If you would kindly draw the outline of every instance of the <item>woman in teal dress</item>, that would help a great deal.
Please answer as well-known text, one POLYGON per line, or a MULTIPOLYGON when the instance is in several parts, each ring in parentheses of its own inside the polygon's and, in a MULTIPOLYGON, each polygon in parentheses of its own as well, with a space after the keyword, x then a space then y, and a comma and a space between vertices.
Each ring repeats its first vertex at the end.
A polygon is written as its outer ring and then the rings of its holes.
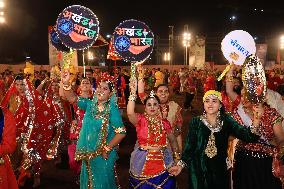
POLYGON ((258 132, 259 118, 264 113, 255 106, 254 112, 255 118, 251 127, 250 128, 246 128, 239 124, 229 115, 224 113, 223 107, 221 103, 222 99, 221 95, 218 91, 210 90, 205 93, 203 98, 204 106, 204 114, 200 116, 192 118, 189 124, 189 130, 184 150, 182 155, 182 159, 177 163, 177 166, 172 167, 169 171, 172 175, 177 175, 181 172, 182 168, 186 166, 189 172, 189 189, 230 189, 229 182, 230 178, 226 163, 228 143, 228 139, 230 135, 245 141, 256 142, 259 137, 257 134, 258 132))
POLYGON ((95 93, 93 100, 85 98, 77 97, 71 91, 69 85, 69 73, 67 70, 62 76, 63 85, 62 96, 66 97, 70 102, 78 104, 78 107, 85 111, 83 122, 76 149, 76 154, 75 156, 76 160, 82 160, 82 165, 80 179, 80 189, 116 189, 117 187, 115 172, 115 161, 118 159, 117 150, 118 145, 125 136, 126 132, 117 104, 114 89, 113 77, 107 75, 103 75, 95 93))

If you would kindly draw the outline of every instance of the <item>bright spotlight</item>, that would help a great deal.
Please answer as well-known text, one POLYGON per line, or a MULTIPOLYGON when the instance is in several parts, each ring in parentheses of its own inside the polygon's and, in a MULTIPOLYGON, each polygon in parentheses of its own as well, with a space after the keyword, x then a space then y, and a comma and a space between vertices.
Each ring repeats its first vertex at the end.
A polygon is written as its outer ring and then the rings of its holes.
POLYGON ((0 17, 0 23, 5 23, 6 22, 5 17, 1 16, 0 17))
POLYGON ((5 3, 2 1, 0 1, 0 8, 4 8, 5 7, 5 3))

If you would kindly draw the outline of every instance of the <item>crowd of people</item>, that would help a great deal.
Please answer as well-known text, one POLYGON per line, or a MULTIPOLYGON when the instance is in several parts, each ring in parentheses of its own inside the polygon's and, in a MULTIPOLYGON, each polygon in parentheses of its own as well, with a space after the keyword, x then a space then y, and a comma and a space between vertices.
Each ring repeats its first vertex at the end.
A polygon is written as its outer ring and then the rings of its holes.
POLYGON ((56 66, 49 71, 45 70, 28 73, 15 73, 7 69, 0 76, 0 189, 13 189, 23 186, 28 178, 33 178, 33 188, 40 187, 40 175, 43 161, 54 160, 57 167, 68 166, 79 178, 77 182, 81 189, 114 189, 119 187, 116 169, 116 161, 118 157, 119 144, 127 134, 122 117, 123 112, 127 114, 128 120, 136 129, 137 140, 130 159, 129 188, 156 188, 173 189, 177 188, 176 178, 184 168, 188 168, 189 188, 198 189, 223 188, 221 189, 281 188, 284 175, 282 164, 284 157, 284 113, 282 97, 284 93, 284 79, 280 69, 267 71, 267 93, 265 102, 254 104, 248 100, 246 91, 242 86, 241 69, 233 65, 221 82, 216 79, 220 73, 216 70, 200 70, 184 68, 177 70, 146 69, 139 65, 135 74, 131 76, 129 70, 117 67, 111 70, 86 69, 85 74, 77 73, 69 67, 61 70, 56 66), (182 138, 183 112, 190 112, 194 109, 204 109, 203 114, 192 118, 188 124, 188 133, 186 138, 182 138), (202 95, 203 107, 193 107, 192 102, 197 95, 202 95), (184 96, 182 105, 170 99, 171 94, 184 96), (134 110, 138 100, 146 107, 143 113, 138 113, 134 110))

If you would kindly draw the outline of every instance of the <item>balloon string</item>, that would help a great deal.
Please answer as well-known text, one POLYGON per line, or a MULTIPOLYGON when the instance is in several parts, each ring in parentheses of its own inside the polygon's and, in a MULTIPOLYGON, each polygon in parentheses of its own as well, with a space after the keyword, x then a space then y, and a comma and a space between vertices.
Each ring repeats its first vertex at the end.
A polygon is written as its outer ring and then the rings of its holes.
POLYGON ((229 71, 233 64, 229 64, 229 66, 228 64, 222 73, 218 78, 217 80, 219 81, 222 80, 222 79, 227 72, 229 71))

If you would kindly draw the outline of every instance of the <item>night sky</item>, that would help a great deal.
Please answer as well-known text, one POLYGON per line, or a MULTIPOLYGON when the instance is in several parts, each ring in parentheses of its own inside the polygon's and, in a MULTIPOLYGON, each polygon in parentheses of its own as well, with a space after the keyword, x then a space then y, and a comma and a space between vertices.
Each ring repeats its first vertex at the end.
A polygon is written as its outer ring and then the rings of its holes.
POLYGON ((204 35, 213 43, 221 43, 220 39, 227 33, 233 29, 242 29, 247 31, 252 35, 258 37, 258 42, 270 41, 274 46, 280 35, 284 30, 284 8, 279 4, 268 1, 263 4, 260 2, 251 1, 244 3, 240 1, 233 0, 226 3, 222 2, 190 1, 192 0, 183 1, 173 0, 175 1, 145 0, 141 1, 131 0, 124 1, 102 0, 83 0, 79 1, 71 0, 4 0, 6 4, 5 11, 5 15, 7 23, 0 25, 0 63, 10 63, 24 61, 26 56, 30 56, 35 63, 40 64, 48 64, 48 54, 47 29, 48 25, 54 25, 58 15, 65 7, 76 4, 82 5, 91 9, 97 16, 100 22, 100 33, 104 36, 112 33, 114 29, 121 21, 132 18, 143 21, 151 28, 155 35, 165 39, 168 38, 168 26, 173 24, 175 35, 181 35, 184 25, 188 24, 191 33, 204 35), (233 24, 229 17, 235 15, 237 19, 233 24))

